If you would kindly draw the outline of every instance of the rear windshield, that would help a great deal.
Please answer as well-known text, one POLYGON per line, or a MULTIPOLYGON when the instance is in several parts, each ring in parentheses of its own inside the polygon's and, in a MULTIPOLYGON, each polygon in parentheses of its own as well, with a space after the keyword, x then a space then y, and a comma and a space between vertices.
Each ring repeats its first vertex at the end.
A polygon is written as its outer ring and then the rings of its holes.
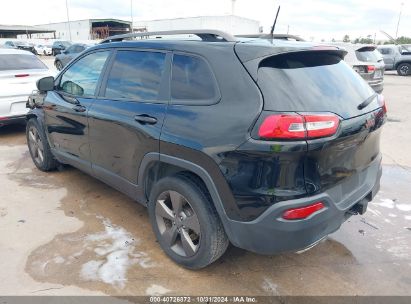
POLYGON ((358 49, 355 53, 358 60, 365 62, 377 62, 381 60, 382 58, 380 54, 377 50, 367 51, 358 51, 358 49))
POLYGON ((264 96, 264 106, 266 110, 278 111, 325 112, 333 112, 345 118, 354 117, 372 110, 373 104, 360 111, 357 106, 374 93, 365 81, 356 73, 337 55, 316 51, 314 52, 303 52, 283 54, 267 58, 260 63, 258 74, 258 83, 264 96))
POLYGON ((0 54, 0 71, 13 70, 37 69, 47 69, 44 63, 35 56, 30 54, 26 55, 22 54, 0 54))

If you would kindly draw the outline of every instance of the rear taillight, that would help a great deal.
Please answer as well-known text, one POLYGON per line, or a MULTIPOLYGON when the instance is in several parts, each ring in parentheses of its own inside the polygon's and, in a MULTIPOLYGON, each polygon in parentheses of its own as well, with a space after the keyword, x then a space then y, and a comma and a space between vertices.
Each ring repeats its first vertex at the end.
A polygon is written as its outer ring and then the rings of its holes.
POLYGON ((374 65, 355 65, 357 66, 353 66, 353 68, 356 72, 361 73, 370 73, 374 72, 376 68, 375 67, 374 65))
POLYGON ((283 219, 290 220, 295 220, 304 219, 308 217, 314 213, 326 207, 324 205, 322 202, 317 202, 310 205, 302 207, 289 209, 284 212, 282 216, 283 219))
POLYGON ((367 65, 366 67, 367 73, 371 73, 375 71, 375 66, 373 65, 367 65))
POLYGON ((380 94, 378 97, 378 100, 379 106, 383 108, 384 113, 387 113, 387 109, 385 100, 384 96, 380 94))
POLYGON ((17 74, 14 76, 18 78, 23 77, 27 77, 30 75, 28 74, 17 74))
POLYGON ((339 120, 338 116, 331 114, 279 114, 277 115, 270 115, 265 118, 258 130, 259 137, 263 139, 301 139, 327 137, 334 135, 339 127, 339 120))

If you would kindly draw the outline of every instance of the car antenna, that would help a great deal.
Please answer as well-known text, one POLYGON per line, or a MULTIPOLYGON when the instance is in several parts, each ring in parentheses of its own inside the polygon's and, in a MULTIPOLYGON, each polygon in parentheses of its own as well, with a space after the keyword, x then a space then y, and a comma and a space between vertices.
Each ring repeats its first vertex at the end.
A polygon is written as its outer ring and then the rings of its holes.
POLYGON ((279 4, 277 11, 276 16, 274 20, 273 26, 271 27, 270 36, 271 34, 271 39, 275 38, 274 37, 273 35, 277 20, 280 10, 280 6, 279 4))

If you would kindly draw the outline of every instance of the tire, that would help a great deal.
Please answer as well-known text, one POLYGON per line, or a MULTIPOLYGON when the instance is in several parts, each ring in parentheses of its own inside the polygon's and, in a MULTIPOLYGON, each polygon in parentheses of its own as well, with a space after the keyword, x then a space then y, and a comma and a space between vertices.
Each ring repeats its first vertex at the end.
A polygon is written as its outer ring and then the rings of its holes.
POLYGON ((30 154, 32 159, 34 163, 38 169, 45 172, 50 171, 56 169, 59 163, 54 157, 51 152, 47 139, 43 130, 38 122, 34 117, 27 122, 26 129, 26 136, 30 154))
POLYGON ((155 184, 150 194, 148 210, 153 230, 160 245, 171 260, 184 267, 191 269, 201 269, 211 264, 224 254, 228 246, 229 242, 221 222, 208 193, 197 179, 190 176, 179 174, 179 175, 163 178, 155 184), (170 201, 173 196, 173 202, 170 201))
POLYGON ((397 74, 401 76, 406 76, 411 75, 411 64, 409 63, 401 63, 397 68, 397 74))
POLYGON ((57 70, 61 71, 63 69, 63 65, 62 64, 58 59, 55 63, 55 67, 56 65, 57 70))

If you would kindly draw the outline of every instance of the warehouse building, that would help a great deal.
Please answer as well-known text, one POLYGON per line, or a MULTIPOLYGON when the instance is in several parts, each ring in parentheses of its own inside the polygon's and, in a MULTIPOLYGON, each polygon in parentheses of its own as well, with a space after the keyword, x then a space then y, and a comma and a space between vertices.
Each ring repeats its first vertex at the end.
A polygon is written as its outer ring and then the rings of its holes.
POLYGON ((136 21, 134 25, 134 31, 153 31, 176 30, 199 29, 215 29, 224 31, 234 35, 241 34, 256 34, 261 32, 262 30, 258 21, 234 15, 227 15, 223 16, 205 16, 170 19, 164 19, 144 21, 136 21))
POLYGON ((54 23, 38 25, 36 26, 50 30, 55 31, 55 36, 45 33, 36 34, 32 35, 32 38, 44 39, 48 38, 52 38, 64 40, 79 41, 103 39, 113 35, 129 33, 131 30, 131 22, 117 19, 107 19, 89 19, 66 22, 54 23))
POLYGON ((0 38, 16 38, 19 36, 25 36, 25 38, 30 38, 35 36, 38 34, 49 34, 52 38, 54 34, 54 30, 33 26, 15 25, 0 25, 0 38))

